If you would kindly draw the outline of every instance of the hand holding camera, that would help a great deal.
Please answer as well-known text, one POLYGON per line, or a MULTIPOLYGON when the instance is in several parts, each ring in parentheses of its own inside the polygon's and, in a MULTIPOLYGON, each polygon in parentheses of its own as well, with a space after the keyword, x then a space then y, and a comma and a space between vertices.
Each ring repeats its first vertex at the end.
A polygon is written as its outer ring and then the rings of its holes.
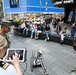
POLYGON ((16 67, 17 66, 19 66, 19 61, 20 55, 19 54, 15 52, 15 56, 14 54, 11 59, 11 57, 9 57, 10 62, 16 67))
POLYGON ((8 51, 7 52, 6 57, 7 55, 6 60, 8 62, 25 62, 26 61, 26 57, 27 53, 26 55, 27 51, 26 53, 27 50, 24 48, 10 48, 6 50, 8 51), (10 58, 9 59, 9 57, 10 57, 10 58))

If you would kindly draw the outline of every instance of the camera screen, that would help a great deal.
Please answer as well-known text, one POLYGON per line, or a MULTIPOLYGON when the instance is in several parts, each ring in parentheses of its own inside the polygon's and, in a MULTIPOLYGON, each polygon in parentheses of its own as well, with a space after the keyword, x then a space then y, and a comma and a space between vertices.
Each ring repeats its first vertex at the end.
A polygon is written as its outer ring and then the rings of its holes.
POLYGON ((6 57, 7 55, 6 61, 10 62, 9 57, 12 59, 13 59, 13 55, 15 55, 15 52, 19 54, 19 58, 20 62, 22 62, 26 61, 27 50, 23 49, 7 49, 7 52, 6 57))
POLYGON ((13 56, 14 54, 15 56, 15 52, 19 54, 20 56, 20 60, 23 60, 23 50, 9 50, 7 60, 9 60, 9 56, 12 60, 13 56))

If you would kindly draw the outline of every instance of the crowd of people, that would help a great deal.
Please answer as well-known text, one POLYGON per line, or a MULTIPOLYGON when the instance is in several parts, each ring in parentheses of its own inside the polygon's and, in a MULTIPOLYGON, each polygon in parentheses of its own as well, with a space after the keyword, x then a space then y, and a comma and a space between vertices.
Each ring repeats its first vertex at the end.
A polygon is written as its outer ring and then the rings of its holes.
POLYGON ((45 41, 48 40, 49 40, 49 35, 51 31, 49 24, 45 24, 45 23, 44 21, 41 25, 40 22, 29 22, 29 24, 26 20, 26 23, 23 19, 21 24, 20 25, 17 21, 15 24, 15 28, 14 28, 17 32, 23 36, 28 36, 28 32, 30 29, 31 33, 31 37, 29 38, 33 38, 38 39, 39 38, 39 34, 43 32, 45 32, 46 36, 45 37, 45 41))
POLYGON ((50 37, 48 36, 52 33, 51 29, 51 25, 53 27, 54 31, 54 33, 55 31, 57 35, 60 35, 60 43, 62 44, 64 41, 66 37, 70 37, 75 38, 76 36, 75 37, 76 33, 76 24, 75 23, 71 23, 70 28, 70 30, 68 30, 67 25, 68 24, 64 24, 64 25, 63 27, 61 22, 62 22, 61 18, 57 17, 56 18, 54 17, 50 17, 52 18, 48 20, 50 20, 50 23, 47 19, 45 20, 44 20, 40 21, 42 20, 37 21, 29 22, 31 21, 26 21, 22 19, 22 22, 21 23, 17 22, 15 24, 14 31, 16 31, 23 36, 28 36, 29 31, 31 31, 31 37, 29 38, 33 38, 38 39, 39 38, 39 34, 41 33, 45 33, 45 41, 49 40, 50 37), (70 33, 68 32, 70 31, 70 33))
MULTIPOLYGON (((51 17, 50 22, 51 23, 47 23, 49 22, 48 20, 44 21, 46 20, 40 21, 36 21, 30 22, 32 21, 26 21, 23 19, 20 20, 22 21, 15 21, 14 26, 14 32, 15 32, 23 36, 23 37, 28 36, 29 31, 31 31, 31 37, 29 38, 33 38, 37 39, 39 38, 39 34, 41 33, 45 33, 45 41, 49 40, 51 38, 50 35, 52 31, 51 30, 51 26, 53 26, 54 30, 58 36, 59 34, 60 36, 60 41, 61 45, 63 43, 65 38, 67 37, 65 36, 69 37, 73 37, 74 38, 73 47, 75 51, 76 49, 76 36, 75 38, 76 30, 76 23, 73 23, 71 26, 71 30, 69 35, 67 25, 63 25, 65 26, 63 28, 60 22, 61 22, 61 19, 59 17, 55 18, 51 17)), ((16 52, 14 56, 13 54, 13 58, 12 60, 9 56, 9 60, 11 61, 11 64, 5 61, 6 54, 7 48, 11 47, 10 46, 10 43, 9 38, 7 34, 10 30, 10 28, 7 24, 3 23, 0 19, 0 75, 3 75, 4 71, 6 75, 8 74, 10 75, 10 74, 14 75, 12 74, 17 75, 22 75, 19 65, 19 56, 16 52), (7 65, 5 68, 2 66, 7 65), (4 70, 5 69, 7 70, 4 70)))

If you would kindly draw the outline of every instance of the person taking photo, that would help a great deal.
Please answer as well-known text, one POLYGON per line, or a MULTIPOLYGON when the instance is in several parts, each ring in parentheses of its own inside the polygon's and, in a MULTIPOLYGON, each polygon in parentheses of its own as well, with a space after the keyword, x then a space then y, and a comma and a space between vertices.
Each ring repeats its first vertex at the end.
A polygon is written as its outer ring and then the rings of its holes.
POLYGON ((14 56, 13 54, 13 59, 12 59, 9 57, 10 62, 12 63, 10 65, 7 61, 6 63, 6 59, 4 58, 6 58, 7 44, 7 40, 5 38, 5 36, 4 38, 1 34, 0 37, 0 75, 22 75, 22 73, 19 66, 19 56, 16 52, 14 56))

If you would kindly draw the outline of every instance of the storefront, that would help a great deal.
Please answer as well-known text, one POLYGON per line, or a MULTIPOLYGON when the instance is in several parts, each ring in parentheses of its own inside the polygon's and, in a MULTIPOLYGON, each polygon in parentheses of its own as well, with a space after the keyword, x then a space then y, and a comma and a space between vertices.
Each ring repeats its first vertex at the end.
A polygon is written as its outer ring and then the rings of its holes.
POLYGON ((65 11, 61 8, 55 8, 52 2, 50 1, 52 0, 4 0, 4 6, 5 18, 10 19, 14 18, 15 17, 20 17, 21 18, 26 17, 24 16, 28 14, 26 13, 30 13, 30 15, 34 15, 36 12, 36 14, 39 13, 44 13, 42 12, 49 13, 62 13, 65 11), (11 6, 11 4, 12 4, 12 5, 11 6))
POLYGON ((64 22, 68 22, 68 19, 71 14, 71 22, 75 22, 76 24, 76 0, 52 0, 52 2, 53 2, 55 7, 59 7, 59 8, 63 7, 64 9, 65 18, 64 16, 64 22))

